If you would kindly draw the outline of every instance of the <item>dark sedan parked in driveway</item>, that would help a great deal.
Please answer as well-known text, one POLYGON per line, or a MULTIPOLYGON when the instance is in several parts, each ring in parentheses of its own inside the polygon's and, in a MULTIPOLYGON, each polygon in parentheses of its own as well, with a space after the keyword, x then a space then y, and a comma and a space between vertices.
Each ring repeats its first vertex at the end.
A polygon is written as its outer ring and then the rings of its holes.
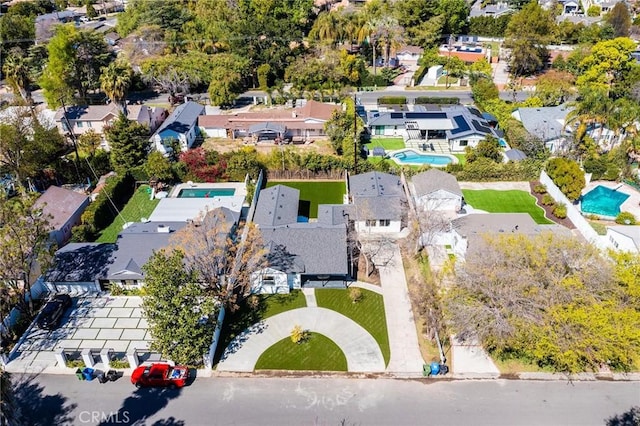
POLYGON ((65 312, 72 304, 71 297, 66 294, 60 294, 55 296, 46 303, 43 308, 37 321, 38 328, 52 330, 58 327, 65 312))

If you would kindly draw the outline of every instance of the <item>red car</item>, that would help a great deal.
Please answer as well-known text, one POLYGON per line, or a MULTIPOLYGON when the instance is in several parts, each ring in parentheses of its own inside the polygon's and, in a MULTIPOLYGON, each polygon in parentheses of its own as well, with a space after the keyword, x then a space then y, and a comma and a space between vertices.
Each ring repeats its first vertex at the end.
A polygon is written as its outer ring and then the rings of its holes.
POLYGON ((131 376, 131 381, 137 388, 146 387, 159 387, 180 388, 185 386, 188 376, 188 367, 184 366, 174 366, 168 363, 153 363, 146 365, 141 365, 134 370, 131 376))

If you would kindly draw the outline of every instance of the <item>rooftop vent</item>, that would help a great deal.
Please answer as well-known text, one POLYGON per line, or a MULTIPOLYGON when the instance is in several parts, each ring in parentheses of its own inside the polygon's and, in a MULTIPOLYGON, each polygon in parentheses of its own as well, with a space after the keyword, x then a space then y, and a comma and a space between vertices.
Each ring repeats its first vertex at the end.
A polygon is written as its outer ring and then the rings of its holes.
POLYGON ((170 227, 166 226, 162 224, 161 224, 157 226, 157 232, 160 233, 170 233, 170 227))

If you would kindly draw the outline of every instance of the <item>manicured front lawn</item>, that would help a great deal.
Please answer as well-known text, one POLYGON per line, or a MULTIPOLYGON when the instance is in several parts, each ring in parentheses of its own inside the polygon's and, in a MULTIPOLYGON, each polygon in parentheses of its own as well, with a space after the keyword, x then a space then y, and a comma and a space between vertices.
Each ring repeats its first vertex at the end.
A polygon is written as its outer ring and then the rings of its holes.
POLYGON ((300 214, 313 218, 317 218, 318 204, 342 204, 344 195, 346 191, 345 181, 269 181, 266 186, 271 187, 279 184, 291 187, 300 190, 300 195, 301 207, 299 210, 300 214))
POLYGON ((508 190, 504 191, 498 190, 462 190, 464 196, 465 202, 474 208, 486 211, 492 213, 528 213, 537 224, 552 224, 553 222, 545 218, 543 209, 536 205, 536 200, 532 195, 525 191, 515 190, 508 190))
POLYGON ((362 288, 362 298, 358 303, 353 303, 350 298, 348 290, 344 289, 316 289, 315 293, 318 306, 333 310, 348 317, 363 327, 372 335, 379 345, 386 364, 388 364, 390 357, 390 352, 385 313, 382 295, 373 292, 362 288))
POLYGON ((258 301, 257 306, 252 307, 245 301, 241 302, 239 308, 232 312, 228 310, 222 328, 220 338, 220 342, 217 347, 215 358, 217 362, 226 348, 232 340, 246 329, 264 319, 289 310, 306 307, 306 300, 302 291, 293 291, 289 294, 269 295, 257 295, 258 301))
POLYGON ((347 361, 345 356, 341 349, 332 340, 321 334, 311 332, 308 340, 299 344, 295 343, 288 337, 281 340, 266 350, 259 358, 254 369, 291 370, 339 371, 347 371, 347 361))
POLYGON ((452 154, 458 159, 459 163, 459 164, 463 165, 466 164, 466 154, 452 154))
POLYGON ((138 222, 143 218, 148 218, 151 214, 159 202, 158 199, 150 199, 149 189, 149 185, 141 185, 131 198, 118 216, 114 220, 110 226, 103 230, 96 242, 105 243, 114 243, 117 239, 117 235, 120 233, 125 222, 138 222))
POLYGON ((365 146, 372 152, 374 147, 381 147, 385 149, 385 151, 402 149, 405 148, 405 144, 403 138, 372 138, 370 142, 365 146))

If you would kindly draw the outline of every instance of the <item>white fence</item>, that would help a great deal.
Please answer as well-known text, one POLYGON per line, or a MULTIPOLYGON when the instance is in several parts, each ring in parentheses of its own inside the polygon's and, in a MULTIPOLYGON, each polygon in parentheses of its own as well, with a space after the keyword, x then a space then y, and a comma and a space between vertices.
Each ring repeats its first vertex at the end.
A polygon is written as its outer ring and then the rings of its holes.
POLYGON ((613 245, 603 236, 598 235, 597 233, 580 212, 577 206, 572 203, 560 190, 553 182, 546 172, 542 170, 540 177, 540 182, 547 187, 547 191, 557 202, 565 204, 567 208, 567 216, 572 222, 587 241, 595 245, 601 249, 614 249, 613 245))

